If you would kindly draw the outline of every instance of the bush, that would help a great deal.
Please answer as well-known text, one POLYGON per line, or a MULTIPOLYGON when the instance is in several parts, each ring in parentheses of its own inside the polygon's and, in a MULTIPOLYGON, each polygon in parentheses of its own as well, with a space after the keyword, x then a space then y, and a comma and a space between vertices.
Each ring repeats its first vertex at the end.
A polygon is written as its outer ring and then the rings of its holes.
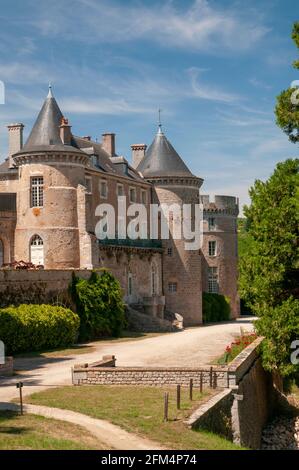
POLYGON ((206 323, 215 322, 226 321, 230 319, 230 306, 229 299, 222 295, 214 293, 209 293, 203 292, 203 322, 206 323))
POLYGON ((76 305, 77 311, 80 318, 80 340, 84 341, 97 338, 103 336, 119 336, 126 324, 125 315, 125 311, 120 284, 107 270, 101 270, 101 276, 94 270, 88 280, 83 279, 76 277, 73 273, 73 278, 71 288, 72 297, 76 305))
POLYGON ((269 307, 260 312, 261 316, 255 323, 256 332, 260 335, 265 336, 262 346, 262 357, 264 369, 277 372, 287 378, 299 378, 299 365, 291 363, 291 355, 294 351, 291 346, 293 341, 299 340, 299 300, 292 297, 283 302, 278 306, 271 308, 269 307))
POLYGON ((14 354, 20 352, 37 351, 47 349, 52 349, 72 344, 77 340, 80 321, 79 316, 70 310, 62 307, 47 305, 27 305, 23 304, 16 307, 12 306, 0 310, 0 339, 4 342, 7 354, 14 354))

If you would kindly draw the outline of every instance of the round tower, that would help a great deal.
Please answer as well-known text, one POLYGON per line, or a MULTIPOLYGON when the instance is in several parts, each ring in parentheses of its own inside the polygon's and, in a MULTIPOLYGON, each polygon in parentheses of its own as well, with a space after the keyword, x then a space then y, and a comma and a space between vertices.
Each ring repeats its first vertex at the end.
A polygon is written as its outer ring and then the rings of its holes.
POLYGON ((237 318, 240 313, 240 307, 237 289, 238 273, 238 246, 237 219, 239 211, 238 199, 231 196, 215 196, 214 202, 210 201, 209 195, 204 195, 200 197, 203 205, 204 220, 203 223, 204 228, 202 252, 203 256, 202 270, 203 284, 203 291, 218 293, 228 297, 230 302, 232 318, 237 318))
MULTIPOLYGON (((184 318, 184 324, 188 326, 202 324, 201 258, 199 249, 187 250, 184 239, 174 239, 174 226, 176 215, 170 212, 170 239, 162 240, 163 252, 163 287, 167 310, 173 313, 180 313, 184 318)), ((161 124, 154 140, 137 168, 147 181, 153 184, 153 203, 170 205, 177 204, 181 209, 184 204, 190 204, 192 208, 199 203, 199 189, 202 184, 203 180, 193 175, 175 150, 162 131, 161 124)))
POLYGON ((15 259, 27 261, 43 265, 48 269, 55 268, 80 268, 77 187, 85 184, 84 167, 87 163, 88 157, 79 149, 73 145, 72 136, 68 122, 64 119, 50 88, 49 93, 34 125, 25 146, 17 153, 13 155, 14 162, 19 171, 19 184, 17 194, 17 224, 15 234, 15 259))

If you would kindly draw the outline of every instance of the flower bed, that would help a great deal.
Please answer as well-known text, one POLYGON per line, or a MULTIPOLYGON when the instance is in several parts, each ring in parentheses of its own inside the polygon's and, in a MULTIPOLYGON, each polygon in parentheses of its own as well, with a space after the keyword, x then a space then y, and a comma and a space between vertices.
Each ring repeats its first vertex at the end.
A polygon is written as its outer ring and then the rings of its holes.
POLYGON ((219 364, 226 364, 231 362, 234 358, 238 356, 239 353, 254 341, 258 338, 256 333, 247 333, 240 336, 234 341, 227 346, 223 355, 219 358, 218 363, 219 364))

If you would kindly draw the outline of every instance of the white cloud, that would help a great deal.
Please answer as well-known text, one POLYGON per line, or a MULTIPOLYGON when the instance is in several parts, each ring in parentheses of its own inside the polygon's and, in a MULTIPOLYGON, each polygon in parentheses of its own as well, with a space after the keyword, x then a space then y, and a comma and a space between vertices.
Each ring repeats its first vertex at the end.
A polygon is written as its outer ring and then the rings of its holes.
POLYGON ((203 70, 195 67, 189 69, 189 73, 191 81, 192 95, 194 97, 203 99, 207 100, 218 101, 228 103, 234 102, 240 99, 237 95, 230 93, 225 92, 222 90, 212 85, 207 85, 199 81, 199 75, 203 70))
POLYGON ((68 39, 90 43, 102 42, 111 43, 129 41, 139 39, 146 39, 167 46, 207 51, 212 50, 218 53, 226 49, 231 50, 245 50, 251 48, 269 31, 257 18, 254 14, 242 13, 238 10, 211 6, 207 0, 195 0, 189 8, 175 8, 173 1, 161 2, 157 4, 153 4, 148 7, 137 3, 129 5, 124 2, 119 2, 103 0, 85 0, 69 1, 51 0, 53 1, 40 4, 40 15, 32 20, 32 25, 39 29, 42 34, 48 36, 56 36, 63 35, 63 40, 68 39))

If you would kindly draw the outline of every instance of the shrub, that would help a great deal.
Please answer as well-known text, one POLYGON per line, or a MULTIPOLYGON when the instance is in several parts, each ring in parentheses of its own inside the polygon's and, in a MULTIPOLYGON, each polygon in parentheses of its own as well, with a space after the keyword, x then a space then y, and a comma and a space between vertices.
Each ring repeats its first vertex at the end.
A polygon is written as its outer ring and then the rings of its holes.
POLYGON ((78 278, 73 273, 73 278, 71 288, 71 293, 74 301, 81 321, 80 326, 80 340, 84 341, 97 338, 103 336, 119 336, 126 324, 125 315, 125 309, 122 297, 122 291, 119 283, 107 270, 102 270, 100 275, 94 270, 88 280, 78 278))
POLYGON ((214 293, 209 293, 203 292, 203 322, 206 323, 215 322, 226 321, 230 319, 230 306, 229 299, 222 295, 214 293))
POLYGON ((37 351, 47 349, 52 349, 72 344, 77 340, 80 321, 79 316, 70 310, 62 307, 47 305, 27 305, 23 304, 16 307, 12 306, 0 310, 0 339, 4 342, 7 354, 29 351, 37 351))
POLYGON ((262 344, 262 355, 263 365, 267 370, 277 372, 288 379, 293 377, 298 379, 299 375, 299 365, 291 363, 291 353, 294 352, 291 348, 292 342, 299 339, 299 300, 291 297, 288 300, 284 301, 278 306, 271 308, 269 307, 260 312, 261 316, 255 323, 256 331, 265 338, 262 344))

